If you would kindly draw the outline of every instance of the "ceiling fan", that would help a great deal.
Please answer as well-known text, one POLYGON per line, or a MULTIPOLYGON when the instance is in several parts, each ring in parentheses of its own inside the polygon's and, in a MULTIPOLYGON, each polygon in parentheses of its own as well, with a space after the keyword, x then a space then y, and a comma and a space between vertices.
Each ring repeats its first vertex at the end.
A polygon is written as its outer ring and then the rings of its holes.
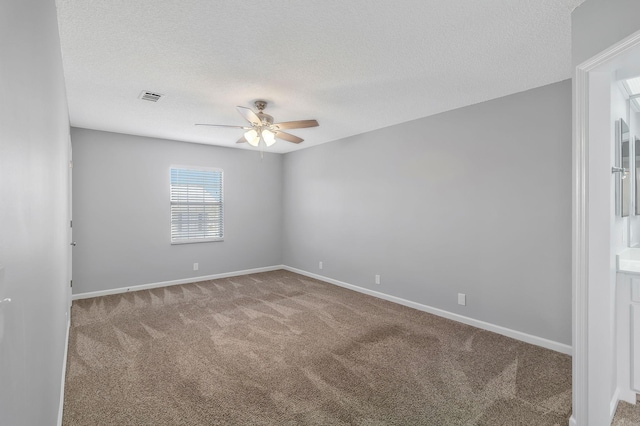
POLYGON ((303 142, 303 139, 291 134, 281 131, 284 129, 293 129, 315 127, 319 125, 316 120, 303 120, 274 123, 272 116, 263 112, 267 105, 267 101, 257 100, 254 104, 258 111, 257 113, 248 108, 240 106, 236 107, 238 111, 250 124, 250 126, 218 125, 214 124, 194 124, 197 126, 210 126, 215 127, 238 128, 246 130, 243 136, 235 143, 248 143, 253 146, 257 147, 262 139, 268 148, 276 142, 275 138, 298 144, 297 143, 303 142))

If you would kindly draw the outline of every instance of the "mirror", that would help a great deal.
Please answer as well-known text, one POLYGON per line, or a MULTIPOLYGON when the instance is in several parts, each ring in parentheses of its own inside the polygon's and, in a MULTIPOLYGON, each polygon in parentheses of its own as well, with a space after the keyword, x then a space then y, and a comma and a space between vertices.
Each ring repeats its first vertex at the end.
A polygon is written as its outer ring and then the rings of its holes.
POLYGON ((634 173, 635 177, 635 214, 640 216, 640 157, 639 159, 640 151, 640 140, 636 135, 634 143, 634 151, 635 159, 634 163, 635 167, 634 173))
POLYGON ((617 185, 617 193, 619 197, 618 203, 619 209, 618 207, 619 212, 622 217, 628 217, 630 208, 630 192, 631 186, 629 177, 630 165, 630 138, 629 127, 623 119, 619 119, 617 129, 618 142, 619 162, 618 167, 624 168, 624 172, 619 174, 620 178, 617 185))

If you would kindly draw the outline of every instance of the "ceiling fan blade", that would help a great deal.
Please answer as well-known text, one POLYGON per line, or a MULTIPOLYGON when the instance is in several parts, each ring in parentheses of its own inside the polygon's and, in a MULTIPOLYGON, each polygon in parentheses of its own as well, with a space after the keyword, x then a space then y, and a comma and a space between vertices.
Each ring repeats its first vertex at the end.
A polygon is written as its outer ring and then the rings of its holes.
POLYGON ((244 136, 240 138, 235 142, 239 144, 240 143, 245 143, 247 142, 244 136))
POLYGON ((281 139, 294 143, 298 143, 303 142, 303 139, 291 134, 283 132, 278 131, 275 133, 275 137, 281 139))
POLYGON ((255 112, 248 108, 240 106, 236 107, 239 113, 248 121, 253 125, 261 125, 261 121, 259 117, 255 114, 255 112))
POLYGON ((302 128, 315 127, 319 126, 317 120, 299 120, 297 121, 293 121, 277 123, 273 125, 279 129, 293 129, 302 128))
POLYGON ((248 129, 251 127, 241 126, 229 125, 225 125, 207 124, 197 123, 194 125, 199 126, 209 126, 214 127, 233 128, 248 129))

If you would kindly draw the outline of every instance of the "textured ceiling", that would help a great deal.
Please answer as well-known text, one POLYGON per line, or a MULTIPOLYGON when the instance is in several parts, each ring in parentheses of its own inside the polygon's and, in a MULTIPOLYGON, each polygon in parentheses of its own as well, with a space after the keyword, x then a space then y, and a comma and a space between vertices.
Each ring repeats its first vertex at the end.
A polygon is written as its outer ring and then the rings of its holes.
POLYGON ((57 0, 64 69, 72 126, 208 144, 256 149, 244 144, 235 144, 243 130, 196 127, 194 123, 246 125, 234 106, 252 107, 255 99, 270 101, 266 111, 278 121, 317 119, 321 127, 289 131, 305 139, 299 146, 281 140, 267 150, 283 153, 396 124, 566 79, 571 77, 570 12, 584 0, 344 0, 305 1, 117 0, 57 0), (157 103, 137 99, 143 89, 167 95, 157 103))

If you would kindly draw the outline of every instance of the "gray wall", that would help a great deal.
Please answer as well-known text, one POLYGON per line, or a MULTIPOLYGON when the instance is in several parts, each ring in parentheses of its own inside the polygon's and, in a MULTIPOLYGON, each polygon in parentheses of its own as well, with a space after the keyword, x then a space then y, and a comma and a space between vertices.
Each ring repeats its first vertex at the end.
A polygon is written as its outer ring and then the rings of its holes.
POLYGON ((0 4, 0 135, 0 261, 0 299, 12 299, 0 305, 0 423, 4 425, 53 425, 57 422, 63 366, 69 295, 68 262, 70 258, 68 234, 68 154, 69 126, 55 5, 52 0, 3 0, 0 4))
POLYGON ((571 343, 571 82, 563 82, 284 155, 266 154, 263 161, 255 152, 72 128, 74 152, 74 239, 79 243, 74 252, 74 293, 83 293, 282 264, 566 344, 571 343), (225 171, 225 242, 219 243, 169 245, 168 170, 171 164, 222 167, 225 171), (467 294, 467 307, 456 304, 458 292, 467 294), (382 284, 374 285, 374 274, 381 274, 382 284), (198 262, 201 270, 193 272, 192 263, 198 262), (324 261, 324 270, 318 270, 318 261, 324 261))
POLYGON ((566 344, 571 344, 571 83, 566 81, 288 154, 284 161, 284 264, 352 284, 566 344), (467 294, 467 307, 456 304, 458 292, 467 294), (374 274, 381 274, 382 284, 374 285, 374 274), (324 270, 318 270, 318 261, 324 261, 324 270))
POLYGON ((640 29, 640 1, 636 0, 587 0, 572 12, 572 60, 575 67, 640 29))
POLYGON ((72 128, 71 135, 73 146, 73 205, 75 250, 73 268, 74 294, 196 277, 281 264, 282 211, 282 155, 265 153, 262 160, 258 152, 202 145, 82 129, 72 128), (225 196, 225 238, 223 242, 171 245, 169 214, 169 169, 171 165, 204 166, 222 168, 224 172, 225 196), (199 271, 193 271, 194 262, 199 263, 199 271))

